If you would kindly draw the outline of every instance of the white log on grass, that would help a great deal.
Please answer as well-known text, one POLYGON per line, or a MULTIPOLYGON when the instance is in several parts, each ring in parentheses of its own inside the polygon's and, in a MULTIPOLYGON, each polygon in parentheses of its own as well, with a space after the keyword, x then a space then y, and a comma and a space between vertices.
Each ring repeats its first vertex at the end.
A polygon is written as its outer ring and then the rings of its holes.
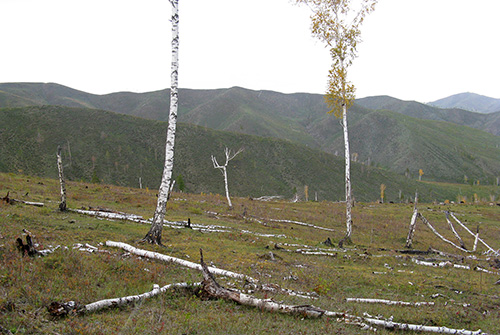
POLYGON ((171 182, 174 159, 175 138, 178 106, 178 95, 179 41, 179 25, 178 0, 170 0, 172 7, 172 13, 171 17, 172 27, 172 39, 171 44, 172 48, 171 73, 170 106, 167 135, 165 150, 165 161, 164 168, 158 194, 157 204, 150 230, 144 238, 144 241, 161 245, 161 240, 164 216, 165 216, 171 182))
POLYGON ((372 318, 362 318, 367 323, 377 326, 381 326, 387 329, 396 330, 404 330, 424 332, 429 332, 445 334, 466 335, 488 335, 485 333, 480 330, 474 331, 462 329, 454 329, 442 326, 429 326, 412 324, 393 322, 394 321, 383 320, 372 318))
POLYGON ((453 329, 445 327, 438 327, 400 323, 372 318, 360 317, 339 312, 328 311, 311 305, 288 305, 268 299, 261 299, 222 287, 217 283, 204 262, 202 253, 200 249, 202 271, 204 279, 202 283, 202 291, 210 297, 229 300, 244 305, 258 308, 260 310, 298 315, 311 318, 318 318, 324 315, 337 318, 347 324, 352 324, 357 325, 364 329, 377 330, 369 325, 381 326, 387 329, 409 330, 450 334, 475 335, 485 334, 481 330, 475 331, 453 329))
MULTIPOLYGON (((473 236, 476 237, 476 234, 475 234, 466 226, 459 220, 458 220, 454 214, 450 212, 450 216, 463 228, 473 236)), ((485 242, 481 238, 477 237, 478 241, 480 242, 491 251, 494 255, 499 256, 500 256, 500 253, 491 247, 485 242)))
POLYGON ((254 307, 258 308, 260 310, 264 310, 272 312, 279 312, 289 314, 295 314, 315 318, 323 316, 324 311, 311 305, 301 305, 297 306, 284 304, 276 302, 270 299, 260 299, 240 292, 227 289, 219 285, 215 280, 209 267, 207 267, 203 260, 202 250, 200 249, 201 260, 200 263, 204 279, 202 283, 202 290, 208 297, 213 298, 224 299, 233 301, 242 305, 254 307))
POLYGON ((154 283, 152 291, 147 292, 137 295, 108 299, 102 300, 92 303, 86 305, 78 312, 94 312, 98 310, 111 307, 115 307, 142 300, 146 299, 151 298, 173 288, 186 288, 192 286, 198 286, 202 283, 187 284, 189 283, 174 283, 176 284, 171 284, 161 287, 154 283))
POLYGON ((445 238, 440 234, 439 233, 421 213, 418 213, 417 216, 430 228, 433 233, 445 242, 449 244, 462 251, 469 253, 470 251, 463 248, 450 241, 445 238))
POLYGON ((327 228, 311 224, 298 221, 291 220, 277 219, 267 219, 261 218, 262 220, 266 220, 271 222, 286 223, 290 223, 305 226, 321 230, 330 231, 335 231, 335 230, 331 228, 327 228))
POLYGON ((366 303, 383 304, 390 305, 411 306, 425 306, 427 305, 432 306, 436 303, 432 302, 413 302, 397 301, 393 301, 384 299, 380 299, 358 298, 346 298, 347 303, 348 302, 357 302, 366 303))
POLYGON ((232 203, 229 194, 228 185, 227 168, 229 161, 230 161, 236 157, 236 156, 244 150, 241 147, 237 152, 233 153, 232 153, 230 149, 226 147, 225 150, 225 163, 224 165, 220 165, 217 161, 215 157, 216 156, 211 155, 212 163, 213 163, 213 167, 220 170, 224 178, 225 188, 225 192, 228 203, 229 208, 233 208, 232 203))
POLYGON ((62 211, 66 211, 67 204, 66 191, 65 181, 64 176, 62 160, 61 153, 61 148, 62 147, 58 146, 57 153, 57 160, 58 174, 60 183, 60 187, 61 201, 59 205, 59 210, 62 211))
MULTIPOLYGON (((111 247, 115 247, 120 248, 129 252, 136 255, 149 258, 161 260, 161 261, 174 263, 193 269, 201 271, 202 269, 200 264, 178 258, 161 254, 159 253, 136 248, 126 243, 110 241, 106 241, 105 245, 111 247)), ((245 280, 254 284, 257 280, 249 276, 213 267, 209 267, 210 271, 215 274, 233 278, 245 280)))
MULTIPOLYGON (((164 255, 159 253, 136 248, 123 242, 106 241, 105 246, 120 248, 138 256, 161 260, 162 261, 175 263, 196 270, 202 271, 201 265, 193 262, 170 256, 164 255)), ((209 267, 210 272, 215 274, 237 279, 244 280, 254 285, 258 284, 258 280, 249 276, 218 268, 213 267, 209 267)), ((315 295, 304 292, 296 292, 292 290, 281 288, 277 289, 276 287, 272 288, 268 285, 263 284, 259 287, 265 291, 278 291, 284 294, 305 298, 310 299, 315 295)))

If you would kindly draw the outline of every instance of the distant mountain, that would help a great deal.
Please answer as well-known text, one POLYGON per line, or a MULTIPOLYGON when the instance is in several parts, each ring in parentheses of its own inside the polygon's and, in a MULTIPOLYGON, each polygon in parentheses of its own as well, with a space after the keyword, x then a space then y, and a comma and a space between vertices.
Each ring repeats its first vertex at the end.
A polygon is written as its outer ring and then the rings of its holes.
POLYGON ((409 116, 421 119, 436 120, 449 122, 474 128, 488 132, 495 135, 500 135, 500 112, 485 114, 477 113, 457 108, 440 108, 421 103, 414 101, 405 101, 387 96, 376 96, 372 97, 368 97, 356 100, 356 103, 366 108, 377 110, 389 110, 409 116))
MULTIPOLYGON (((348 112, 352 153, 354 159, 367 165, 378 165, 397 172, 415 177, 420 169, 424 169, 425 179, 452 182, 463 182, 464 176, 487 184, 496 178, 500 169, 500 113, 482 114, 456 109, 442 109, 412 101, 404 101, 386 96, 358 99, 348 112)), ((277 138, 300 144, 332 154, 343 155, 343 136, 339 121, 329 113, 321 94, 285 94, 269 91, 256 91, 235 87, 229 89, 207 90, 180 89, 179 121, 225 131, 237 133, 277 138)), ((137 94, 125 92, 102 95, 93 95, 56 84, 14 83, 0 85, 0 107, 40 105, 58 105, 106 110, 162 121, 167 119, 169 104, 169 90, 137 94)))
POLYGON ((441 99, 429 103, 429 105, 438 107, 443 108, 458 108, 474 112, 487 114, 491 113, 500 112, 500 99, 496 99, 481 95, 473 93, 461 93, 441 99))

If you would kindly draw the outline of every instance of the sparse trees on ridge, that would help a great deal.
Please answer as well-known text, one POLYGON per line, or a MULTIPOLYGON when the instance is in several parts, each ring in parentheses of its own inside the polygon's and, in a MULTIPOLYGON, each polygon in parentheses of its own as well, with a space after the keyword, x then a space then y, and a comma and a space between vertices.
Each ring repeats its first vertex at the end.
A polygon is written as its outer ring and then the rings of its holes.
POLYGON ((171 43, 172 47, 171 76, 170 103, 169 121, 168 126, 165 153, 165 163, 161 183, 159 188, 157 204, 150 230, 142 240, 146 242, 161 245, 162 231, 167 202, 170 189, 174 159, 174 150, 178 103, 178 62, 179 40, 179 29, 178 0, 170 0, 172 7, 172 14, 171 18, 172 26, 172 39, 171 43))
POLYGON ((313 11, 311 18, 313 35, 326 44, 332 58, 332 67, 329 72, 327 91, 325 97, 325 101, 331 109, 330 113, 341 119, 341 124, 343 128, 345 151, 345 187, 346 209, 346 236, 339 242, 340 246, 345 242, 350 242, 352 231, 352 217, 351 213, 352 203, 352 194, 350 172, 350 157, 347 122, 347 110, 353 104, 355 97, 355 87, 347 78, 348 69, 357 55, 357 45, 361 40, 361 34, 360 27, 367 15, 374 10, 377 0, 296 0, 297 3, 307 4, 313 11))
POLYGON ((215 156, 212 155, 211 157, 214 168, 219 169, 224 177, 225 187, 226 198, 227 198, 229 208, 232 208, 232 205, 231 200, 229 194, 228 188, 227 167, 228 163, 233 159, 240 153, 244 150, 241 147, 237 152, 233 153, 232 154, 231 149, 230 149, 226 147, 225 150, 225 156, 226 160, 224 165, 220 165, 217 161, 215 157, 215 156))

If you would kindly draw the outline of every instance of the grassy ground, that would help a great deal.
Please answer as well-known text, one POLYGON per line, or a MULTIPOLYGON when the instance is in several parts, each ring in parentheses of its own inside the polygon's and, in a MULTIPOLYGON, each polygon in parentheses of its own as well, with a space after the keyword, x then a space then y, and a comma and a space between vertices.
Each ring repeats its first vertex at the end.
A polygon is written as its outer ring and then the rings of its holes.
MULTIPOLYGON (((0 174, 0 198, 10 192, 10 198, 46 203, 44 207, 0 204, 0 326, 14 334, 197 334, 357 334, 364 333, 360 328, 328 318, 314 320, 265 312, 223 301, 203 301, 187 291, 170 292, 146 301, 86 315, 52 319, 46 308, 50 302, 74 300, 85 304, 103 299, 142 293, 151 290, 153 284, 163 285, 179 282, 199 282, 202 278, 201 273, 173 264, 166 264, 129 255, 121 250, 105 247, 99 244, 109 240, 129 243, 138 247, 197 262, 199 258, 199 248, 203 248, 205 261, 221 268, 249 275, 263 282, 303 292, 316 292, 320 297, 315 300, 256 291, 255 296, 272 298, 290 304, 312 304, 327 310, 340 311, 362 316, 364 312, 388 318, 393 316, 394 321, 475 330, 480 329, 492 334, 500 334, 500 287, 494 284, 500 276, 452 267, 436 268, 417 265, 410 256, 396 252, 404 247, 413 204, 358 203, 354 208, 353 244, 346 250, 328 250, 333 256, 303 255, 293 251, 304 247, 329 248, 322 243, 328 236, 336 244, 344 234, 344 206, 339 203, 324 202, 292 203, 283 201, 263 202, 240 198, 233 199, 235 209, 228 211, 224 196, 200 194, 174 194, 168 205, 167 220, 184 221, 190 218, 192 223, 225 226, 226 233, 203 233, 197 230, 164 228, 163 236, 165 247, 136 244, 149 230, 149 225, 123 221, 110 221, 68 212, 58 212, 58 181, 10 174, 0 174), (21 257, 15 246, 15 239, 22 236, 22 228, 31 231, 40 249, 61 245, 53 254, 37 258, 21 257), (403 307, 347 302, 345 298, 374 298, 414 302, 433 301, 435 306, 403 307), (73 249, 74 243, 89 243, 110 253, 90 253, 73 249), (289 223, 278 223, 268 219, 294 220, 333 229, 333 232, 289 223), (265 257, 271 250, 278 257, 275 261, 265 257), (275 235, 266 238, 256 233, 275 235), (274 249, 276 243, 285 249, 274 249)), ((105 207, 151 218, 156 202, 156 191, 92 184, 68 183, 68 205, 72 208, 105 207)), ((451 209, 472 231, 480 227, 480 235, 494 248, 500 248, 500 206, 485 204, 470 205, 419 205, 420 212, 449 240, 455 241, 442 211, 451 209)), ((413 246, 420 250, 434 249, 457 254, 462 253, 440 240, 419 221, 413 246)), ((474 260, 453 261, 457 264, 482 267, 492 271, 492 260, 481 254, 485 249, 480 247, 474 260)), ((219 277, 220 284, 228 287, 243 288, 244 283, 219 277)), ((472 248, 474 238, 457 226, 467 247, 472 248)), ((424 258, 442 259, 434 254, 424 258)))

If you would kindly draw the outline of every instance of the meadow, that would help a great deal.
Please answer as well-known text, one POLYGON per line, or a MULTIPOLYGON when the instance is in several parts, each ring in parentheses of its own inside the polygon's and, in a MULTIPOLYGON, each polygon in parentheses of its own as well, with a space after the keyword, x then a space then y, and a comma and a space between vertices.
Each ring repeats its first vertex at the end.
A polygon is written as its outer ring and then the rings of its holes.
MULTIPOLYGON (((345 205, 339 202, 291 202, 287 200, 261 201, 249 198, 232 198, 234 208, 229 211, 224 195, 173 193, 167 207, 166 219, 177 224, 167 225, 163 231, 163 247, 138 243, 150 229, 147 224, 123 220, 110 220, 69 211, 59 212, 59 183, 53 179, 1 173, 0 178, 0 198, 9 193, 10 198, 44 203, 43 207, 0 202, 0 333, 25 334, 360 334, 372 332, 330 317, 315 319, 272 313, 222 300, 205 300, 197 296, 192 289, 173 290, 147 300, 91 313, 52 317, 46 307, 52 302, 76 301, 85 304, 100 300, 143 293, 151 290, 154 284, 163 285, 182 282, 195 283, 203 280, 200 272, 172 263, 166 263, 136 256, 120 249, 105 246, 106 241, 124 242, 136 247, 199 263, 201 247, 207 264, 249 276, 272 286, 310 294, 310 298, 285 294, 283 290, 268 291, 256 290, 252 295, 294 305, 311 304, 326 310, 361 316, 368 315, 406 323, 483 331, 489 334, 500 334, 500 286, 495 284, 500 277, 497 261, 479 244, 477 252, 463 253, 439 238, 418 221, 412 248, 422 251, 432 248, 458 257, 435 254, 411 254, 403 252, 414 205, 410 203, 357 203, 353 209, 353 244, 341 249, 336 245, 345 233, 345 205), (31 233, 38 250, 49 249, 54 251, 43 257, 23 257, 16 247, 15 238, 24 238, 23 228, 31 233), (354 302, 348 298, 366 298, 410 302, 433 302, 428 305, 400 306, 354 302), (424 266, 415 261, 448 262, 444 267, 424 266), (87 243, 100 250, 92 252, 79 246, 87 243), (182 227, 189 217, 194 229, 182 227), (329 237, 334 246, 323 244, 329 237)), ((77 182, 67 182, 68 207, 72 209, 104 208, 151 218, 156 204, 156 190, 77 182)), ((480 236, 496 250, 500 248, 500 205, 488 202, 459 204, 418 204, 418 209, 446 239, 455 241, 443 211, 451 211, 474 232, 479 226, 480 236)), ((218 282, 225 287, 246 290, 245 281, 217 276, 218 282)), ((456 226, 468 249, 472 249, 475 238, 456 226)), ((378 333, 386 334, 394 332, 380 328, 378 333)))

